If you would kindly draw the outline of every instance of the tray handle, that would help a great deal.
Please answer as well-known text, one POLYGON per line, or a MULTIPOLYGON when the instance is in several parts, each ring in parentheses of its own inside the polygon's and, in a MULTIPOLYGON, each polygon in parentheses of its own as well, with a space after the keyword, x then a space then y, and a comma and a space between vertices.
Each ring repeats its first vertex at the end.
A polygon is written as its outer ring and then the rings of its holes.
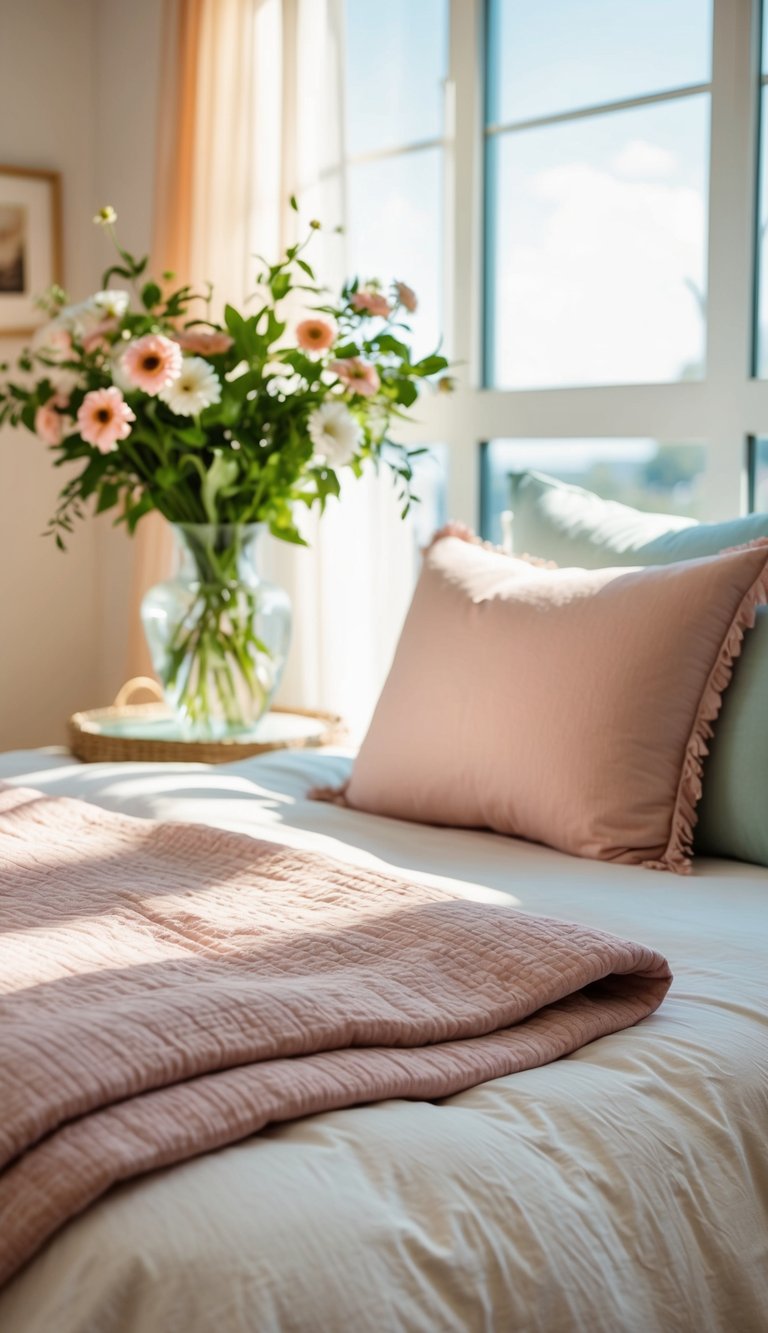
POLYGON ((163 702, 163 692, 157 681, 152 678, 144 676, 138 676, 128 680, 118 692, 114 700, 114 707, 120 708, 136 704, 151 702, 156 703, 163 702), (136 699, 137 694, 150 695, 149 699, 136 699))

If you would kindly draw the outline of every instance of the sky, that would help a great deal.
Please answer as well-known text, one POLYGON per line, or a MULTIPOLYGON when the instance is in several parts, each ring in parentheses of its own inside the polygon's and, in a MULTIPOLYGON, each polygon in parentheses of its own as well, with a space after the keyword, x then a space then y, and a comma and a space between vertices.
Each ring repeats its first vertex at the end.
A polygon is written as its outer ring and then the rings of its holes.
MULTIPOLYGON (((707 261, 706 240, 710 99, 706 92, 669 101, 493 136, 488 152, 490 267, 490 383, 505 388, 671 381, 703 374, 707 261)), ((708 82, 711 76, 712 1, 708 0, 490 0, 488 122, 502 125, 708 82)), ((351 157, 437 137, 442 133, 443 91, 448 52, 448 0, 346 0, 346 148, 351 157)), ((440 329, 442 175, 441 149, 351 167, 349 175, 349 243, 356 268, 407 279, 422 297, 415 327, 419 350, 427 350, 440 329)), ((564 472, 598 455, 646 458, 657 449, 656 441, 548 442, 552 465, 564 472)), ((768 219, 768 181, 763 180, 762 217, 768 219)), ((538 446, 520 443, 518 463, 538 446)), ((494 456, 501 467, 508 450, 499 442, 494 456)), ((768 24, 764 44, 764 68, 768 68, 768 24)), ((768 311, 768 273, 761 305, 768 311)))

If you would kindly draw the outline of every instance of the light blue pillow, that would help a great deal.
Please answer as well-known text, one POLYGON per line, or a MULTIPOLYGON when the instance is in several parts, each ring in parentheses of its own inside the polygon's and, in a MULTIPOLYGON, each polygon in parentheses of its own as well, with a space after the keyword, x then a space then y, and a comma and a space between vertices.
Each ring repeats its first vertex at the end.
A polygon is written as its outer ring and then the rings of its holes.
POLYGON ((768 537, 768 515, 756 514, 720 523, 700 524, 693 519, 665 514, 647 513, 614 501, 606 501, 591 492, 540 473, 528 471, 512 476, 513 539, 515 552, 545 557, 561 565, 595 568, 623 565, 659 565, 716 554, 729 547, 742 545, 758 537, 768 537))

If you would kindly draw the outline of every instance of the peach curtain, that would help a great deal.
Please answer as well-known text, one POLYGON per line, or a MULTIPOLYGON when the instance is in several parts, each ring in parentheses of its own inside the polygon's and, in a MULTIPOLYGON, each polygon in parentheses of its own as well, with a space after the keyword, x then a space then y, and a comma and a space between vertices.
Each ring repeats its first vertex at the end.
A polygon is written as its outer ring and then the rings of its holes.
MULTIPOLYGON (((319 216, 331 229, 346 222, 342 102, 343 84, 343 0, 165 0, 165 42, 153 252, 156 270, 171 268, 183 280, 214 283, 217 302, 242 303, 252 287, 257 254, 276 256, 310 217, 319 216), (299 197, 300 219, 287 204, 292 193, 299 197)), ((265 572, 289 591, 294 609, 294 641, 279 698, 288 703, 337 709, 359 728, 365 723, 384 677, 414 580, 413 536, 402 529, 391 486, 372 476, 346 487, 342 503, 329 507, 320 525, 314 516, 305 516, 308 551, 270 541, 265 572)), ((133 585, 133 633, 130 656, 131 674, 145 673, 148 664, 137 610, 145 589, 170 571, 171 544, 168 526, 152 515, 139 525, 133 585)), ((315 259, 327 283, 337 283, 344 271, 343 237, 329 233, 326 240, 321 233, 315 259)))
MULTIPOLYGON (((258 160, 255 138, 260 110, 256 79, 268 55, 275 71, 279 67, 280 45, 279 7, 275 0, 164 0, 152 259, 154 272, 173 271, 179 283, 214 284, 221 306, 227 299, 239 304, 247 293, 251 264, 247 264, 253 209, 252 192, 258 160)), ((169 525, 154 513, 143 520, 136 533, 128 662, 129 676, 152 671, 140 621, 140 603, 147 588, 171 572, 174 543, 169 525)))

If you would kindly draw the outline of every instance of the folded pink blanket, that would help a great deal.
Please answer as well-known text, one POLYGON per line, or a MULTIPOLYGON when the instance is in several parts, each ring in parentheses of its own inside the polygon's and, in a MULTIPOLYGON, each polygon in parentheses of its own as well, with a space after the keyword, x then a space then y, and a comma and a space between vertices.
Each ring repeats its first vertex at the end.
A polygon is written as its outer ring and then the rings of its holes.
POLYGON ((441 1098, 493 1078, 552 1061, 603 1035, 630 1026, 657 1009, 671 982, 667 962, 651 949, 576 925, 453 897, 440 890, 203 826, 154 823, 111 814, 85 804, 0 785, 0 1280, 9 1278, 63 1223, 119 1181, 244 1138, 269 1123, 386 1098, 441 1098))

